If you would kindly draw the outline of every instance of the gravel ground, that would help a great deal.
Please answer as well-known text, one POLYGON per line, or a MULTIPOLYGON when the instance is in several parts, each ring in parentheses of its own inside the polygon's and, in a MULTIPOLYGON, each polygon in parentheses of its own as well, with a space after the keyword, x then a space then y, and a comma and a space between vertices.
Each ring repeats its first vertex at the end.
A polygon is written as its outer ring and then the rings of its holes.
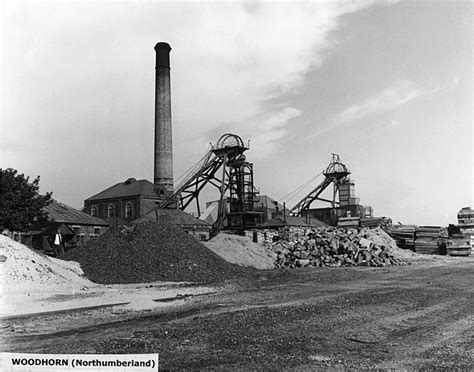
MULTIPOLYGON (((474 370, 474 320, 473 271, 474 257, 466 258, 440 258, 418 261, 412 265, 377 268, 360 267, 321 269, 277 270, 259 271, 237 282, 232 281, 234 287, 223 292, 188 299, 178 306, 159 311, 128 314, 126 319, 118 316, 108 322, 103 309, 98 316, 91 312, 87 313, 87 326, 70 328, 71 319, 80 319, 81 313, 45 318, 41 333, 36 332, 32 320, 22 318, 23 334, 5 333, 2 344, 3 351, 16 351, 46 353, 160 353, 161 369, 180 369, 245 370, 252 369, 279 370, 283 369, 308 370, 343 368, 350 369, 441 369, 474 370), (51 332, 45 331, 50 322, 51 332)), ((15 319, 3 327, 15 326, 15 319)))

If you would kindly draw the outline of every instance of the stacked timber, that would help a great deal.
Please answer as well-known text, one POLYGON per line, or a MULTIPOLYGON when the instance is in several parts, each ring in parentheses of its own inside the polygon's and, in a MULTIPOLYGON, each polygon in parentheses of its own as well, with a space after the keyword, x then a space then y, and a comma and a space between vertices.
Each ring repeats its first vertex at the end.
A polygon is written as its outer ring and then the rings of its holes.
POLYGON ((446 240, 448 236, 446 229, 438 226, 419 226, 416 230, 415 248, 415 252, 423 254, 440 254, 444 253, 444 249, 446 240))
POLYGON ((382 217, 372 217, 370 218, 361 218, 360 221, 360 226, 363 227, 368 227, 372 228, 376 227, 380 227, 385 230, 389 230, 392 225, 392 222, 390 218, 382 217))
POLYGON ((397 245, 401 248, 407 249, 414 250, 415 236, 417 226, 413 225, 394 225, 388 230, 388 234, 394 239, 397 245))
POLYGON ((360 225, 360 217, 343 217, 338 219, 337 227, 359 227, 360 225))
POLYGON ((275 267, 328 267, 351 266, 359 265, 364 266, 372 266, 381 267, 392 264, 402 264, 402 261, 395 257, 389 248, 391 240, 382 230, 378 231, 367 229, 358 230, 358 229, 321 228, 313 231, 306 236, 295 241, 279 241, 273 244, 272 249, 276 254, 275 267), (375 244, 373 240, 377 241, 379 244, 375 244), (385 234, 385 239, 381 233, 385 234), (373 233, 374 238, 370 237, 373 233), (385 244, 381 244, 382 240, 385 244))
POLYGON ((464 236, 457 237, 451 236, 447 242, 446 243, 446 250, 448 255, 453 256, 470 256, 471 254, 471 248, 470 241, 469 237, 462 237, 464 236))

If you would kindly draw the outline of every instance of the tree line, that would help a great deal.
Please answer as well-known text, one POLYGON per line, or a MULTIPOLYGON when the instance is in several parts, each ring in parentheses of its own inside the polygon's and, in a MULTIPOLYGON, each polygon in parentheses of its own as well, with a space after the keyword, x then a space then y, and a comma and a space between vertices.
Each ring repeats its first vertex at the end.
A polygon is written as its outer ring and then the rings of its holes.
POLYGON ((43 208, 47 206, 52 200, 52 192, 48 192, 44 195, 40 195, 39 190, 39 186, 40 176, 37 176, 34 180, 30 181, 30 177, 20 173, 15 169, 11 168, 3 169, 0 168, 1 177, 0 188, 0 226, 2 231, 6 229, 15 232, 26 232, 33 224, 47 221, 47 215, 43 208))

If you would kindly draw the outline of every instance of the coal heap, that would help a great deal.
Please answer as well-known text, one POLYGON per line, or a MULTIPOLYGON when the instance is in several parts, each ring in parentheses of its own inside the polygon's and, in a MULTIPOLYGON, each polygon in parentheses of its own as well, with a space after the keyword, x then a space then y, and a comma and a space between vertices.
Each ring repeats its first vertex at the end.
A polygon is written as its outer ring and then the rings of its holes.
POLYGON ((61 258, 79 262, 86 277, 95 283, 112 284, 143 283, 157 281, 183 281, 203 283, 217 282, 242 275, 245 270, 250 270, 229 263, 203 245, 196 239, 178 227, 165 223, 144 222, 116 229, 112 229, 84 246, 73 249, 65 253, 61 258))

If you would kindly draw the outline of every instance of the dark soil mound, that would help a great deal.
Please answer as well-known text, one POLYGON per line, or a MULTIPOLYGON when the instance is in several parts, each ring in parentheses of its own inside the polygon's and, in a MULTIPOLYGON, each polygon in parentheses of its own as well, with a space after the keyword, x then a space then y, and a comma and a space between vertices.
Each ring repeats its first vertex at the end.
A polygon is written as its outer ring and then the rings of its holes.
POLYGON ((86 277, 93 282, 104 284, 115 284, 138 283, 158 281, 185 281, 205 283, 214 282, 238 276, 249 270, 229 263, 203 245, 196 239, 179 228, 165 223, 157 224, 150 221, 114 230, 110 230, 85 246, 73 249, 65 253, 61 258, 67 260, 72 260, 80 263, 86 277))

